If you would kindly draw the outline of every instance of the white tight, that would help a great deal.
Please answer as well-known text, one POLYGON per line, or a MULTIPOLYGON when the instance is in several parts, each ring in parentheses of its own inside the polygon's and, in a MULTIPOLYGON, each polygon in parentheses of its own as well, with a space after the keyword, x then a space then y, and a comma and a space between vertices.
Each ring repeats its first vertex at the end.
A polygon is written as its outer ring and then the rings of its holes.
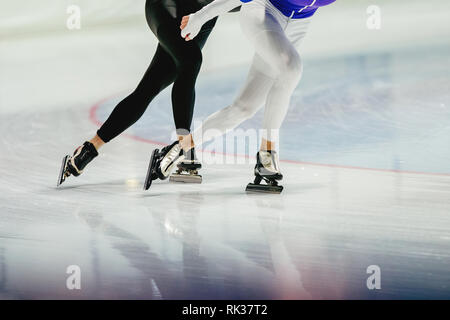
POLYGON ((261 107, 265 105, 263 125, 264 138, 269 141, 274 141, 276 133, 281 126, 287 112, 292 94, 300 80, 302 72, 302 63, 297 48, 306 33, 310 19, 300 19, 292 20, 285 16, 279 11, 267 0, 255 0, 242 6, 240 15, 241 27, 245 35, 255 48, 255 55, 245 84, 238 96, 231 105, 211 115, 203 122, 201 127, 194 132, 194 141, 199 145, 204 142, 202 133, 208 133, 206 139, 210 140, 231 130, 247 119, 251 118, 261 107))

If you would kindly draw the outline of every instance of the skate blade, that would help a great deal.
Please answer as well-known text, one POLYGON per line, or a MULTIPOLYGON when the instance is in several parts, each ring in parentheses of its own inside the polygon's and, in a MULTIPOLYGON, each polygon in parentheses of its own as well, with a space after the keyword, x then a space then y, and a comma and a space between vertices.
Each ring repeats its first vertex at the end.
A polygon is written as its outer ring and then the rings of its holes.
POLYGON ((182 163, 182 161, 180 161, 177 165, 178 170, 187 171, 191 171, 189 170, 196 171, 201 170, 202 166, 201 164, 190 164, 182 163))
POLYGON ((170 181, 173 182, 193 183, 202 183, 202 176, 200 175, 180 174, 175 173, 170 176, 170 181))
POLYGON ((154 149, 151 155, 151 156, 147 172, 145 180, 143 189, 145 191, 149 189, 152 183, 153 179, 154 167, 156 163, 156 156, 159 151, 159 149, 154 149))
POLYGON ((264 193, 279 194, 283 191, 283 186, 278 185, 276 186, 263 184, 259 184, 249 183, 246 188, 246 192, 253 193, 264 193))
POLYGON ((63 157, 62 164, 60 170, 59 177, 58 175, 57 187, 59 187, 66 179, 70 174, 67 174, 67 165, 71 156, 67 155, 63 157))

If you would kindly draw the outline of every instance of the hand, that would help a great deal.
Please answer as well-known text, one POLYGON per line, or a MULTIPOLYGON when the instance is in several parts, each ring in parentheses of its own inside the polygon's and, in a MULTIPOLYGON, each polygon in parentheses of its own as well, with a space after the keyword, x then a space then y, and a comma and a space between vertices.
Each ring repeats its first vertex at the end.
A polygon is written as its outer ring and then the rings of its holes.
POLYGON ((202 25, 198 24, 195 18, 194 14, 190 14, 189 16, 184 16, 182 19, 180 27, 181 31, 181 37, 182 37, 187 41, 189 41, 193 39, 197 36, 201 29, 202 25))

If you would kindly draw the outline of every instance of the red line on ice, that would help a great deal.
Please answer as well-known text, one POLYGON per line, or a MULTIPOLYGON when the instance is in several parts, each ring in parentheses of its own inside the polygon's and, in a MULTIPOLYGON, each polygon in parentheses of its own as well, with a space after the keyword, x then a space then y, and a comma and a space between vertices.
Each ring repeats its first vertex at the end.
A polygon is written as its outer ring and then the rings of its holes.
MULTIPOLYGON (((450 176, 450 173, 432 173, 416 171, 407 171, 391 169, 370 168, 364 167, 350 166, 344 165, 326 164, 310 162, 306 162, 294 160, 279 160, 282 162, 303 165, 308 165, 325 167, 338 168, 350 169, 363 170, 383 172, 389 172, 407 174, 433 175, 436 176, 450 176)), ((99 101, 92 106, 89 111, 89 117, 92 122, 98 126, 100 126, 103 124, 97 117, 97 111, 102 104, 109 100, 118 95, 114 95, 105 98, 99 101)), ((167 144, 162 142, 152 140, 129 134, 124 134, 124 136, 134 140, 146 143, 164 146, 167 144)), ((223 155, 228 155, 233 156, 232 154, 228 154, 214 151, 214 153, 223 155)), ((211 151, 200 149, 199 152, 204 152, 213 153, 213 151, 211 151)), ((250 157, 247 155, 243 155, 239 154, 236 156, 248 158, 250 157)))

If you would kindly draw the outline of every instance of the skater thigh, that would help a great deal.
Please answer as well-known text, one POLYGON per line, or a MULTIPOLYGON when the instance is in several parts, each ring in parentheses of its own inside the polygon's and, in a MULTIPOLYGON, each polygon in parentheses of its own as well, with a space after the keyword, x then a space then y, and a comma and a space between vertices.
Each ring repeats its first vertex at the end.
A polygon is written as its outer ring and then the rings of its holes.
POLYGON ((150 64, 142 79, 135 90, 118 104, 106 121, 97 132, 98 135, 104 142, 108 142, 116 137, 140 119, 146 110, 151 101, 164 89, 174 82, 176 75, 176 69, 174 61, 171 57, 162 47, 158 45, 156 52, 150 64))
POLYGON ((267 65, 259 55, 255 54, 254 58, 245 83, 235 100, 233 102, 231 106, 235 112, 237 120, 240 120, 238 124, 251 117, 261 108, 262 108, 270 90, 274 82, 274 76, 267 67, 267 65))
MULTIPOLYGON (((170 53, 160 43, 147 70, 142 79, 134 91, 117 105, 106 121, 96 133, 104 142, 109 142, 136 122, 143 115, 151 101, 163 90, 175 81, 177 74, 177 67, 175 61, 170 53)), ((147 0, 145 11, 148 24, 153 33, 157 36, 157 32, 161 25, 168 24, 177 25, 175 0, 158 0, 160 1, 147 0)))
POLYGON ((273 11, 269 5, 266 7, 262 1, 257 1, 253 4, 243 6, 240 17, 241 27, 248 40, 252 43, 257 54, 266 64, 264 70, 268 70, 269 75, 277 78, 282 77, 288 81, 290 77, 294 80, 297 79, 302 67, 301 60, 299 54, 285 33, 285 29, 289 23, 286 18, 273 11))
POLYGON ((147 98, 147 104, 163 90, 173 83, 176 77, 176 65, 170 54, 158 43, 157 49, 153 58, 141 81, 138 85, 134 93, 147 98))
POLYGON ((195 101, 195 85, 203 60, 201 49, 196 42, 187 42, 179 36, 179 30, 176 31, 177 37, 171 37, 170 34, 175 32, 175 30, 171 30, 167 27, 161 29, 160 33, 160 37, 166 39, 162 44, 171 55, 176 64, 176 75, 172 91, 172 100, 173 116, 178 135, 185 135, 189 133, 192 120, 195 101))
POLYGON ((195 100, 195 86, 198 74, 202 64, 202 54, 200 46, 194 41, 187 42, 179 36, 179 28, 171 25, 161 25, 158 30, 158 38, 162 47, 171 55, 176 67, 176 74, 174 84, 172 90, 172 103, 174 120, 178 135, 185 135, 189 133, 192 120, 195 100))
POLYGON ((197 38, 193 41, 186 41, 180 37, 180 25, 182 16, 193 12, 201 8, 195 1, 163 0, 156 1, 148 0, 146 7, 146 17, 150 28, 157 38, 160 44, 173 59, 178 68, 195 68, 201 65, 202 56, 201 51, 211 32, 215 25, 217 19, 213 19, 207 22, 202 28, 197 38))
POLYGON ((151 29, 158 39, 160 45, 171 57, 175 65, 175 77, 172 92, 172 103, 174 120, 177 131, 180 136, 189 133, 192 120, 195 101, 195 88, 196 80, 202 64, 202 54, 201 50, 215 25, 216 19, 214 19, 205 24, 200 33, 198 39, 188 42, 181 38, 179 26, 181 21, 182 16, 198 9, 192 6, 198 5, 197 2, 166 0, 159 1, 148 1, 146 8, 147 20, 151 29))
POLYGON ((201 64, 201 53, 199 45, 195 42, 187 42, 179 36, 179 25, 181 20, 180 15, 180 9, 177 5, 177 1, 173 0, 164 0, 156 1, 148 0, 146 6, 146 16, 149 27, 157 38, 161 47, 171 56, 177 68, 178 72, 180 68, 187 67, 190 58, 193 63, 190 65, 196 65, 201 64))
POLYGON ((311 23, 312 17, 304 19, 301 19, 291 20, 287 26, 285 30, 285 33, 288 39, 291 43, 294 48, 299 52, 302 41, 305 37, 308 31, 310 23, 311 23))
POLYGON ((194 139, 198 145, 209 141, 218 137, 235 128, 240 124, 253 116, 258 110, 262 108, 267 97, 269 91, 273 84, 273 80, 264 69, 265 64, 259 56, 255 55, 245 83, 240 92, 231 105, 228 106, 212 114, 203 122, 201 127, 195 130, 194 135, 194 139))
POLYGON ((258 55, 265 63, 265 73, 276 79, 283 79, 288 86, 296 85, 301 77, 302 69, 302 62, 299 53, 289 41, 284 33, 280 33, 272 30, 266 30, 258 33, 257 35, 253 36, 255 50, 258 55))
POLYGON ((302 64, 298 50, 302 40, 306 35, 308 27, 310 23, 310 18, 304 19, 290 20, 284 32, 286 41, 276 43, 283 47, 285 53, 290 52, 292 53, 283 56, 288 57, 290 56, 295 58, 282 61, 285 67, 292 71, 283 71, 274 83, 267 97, 263 122, 264 138, 269 141, 274 141, 278 140, 279 130, 287 114, 290 103, 291 97, 301 78, 302 74, 302 64))
POLYGON ((250 6, 244 6, 241 13, 241 26, 245 34, 249 40, 254 46, 256 53, 262 60, 265 65, 261 70, 267 70, 274 79, 272 86, 269 90, 266 98, 263 125, 264 132, 263 139, 270 141, 276 141, 278 138, 278 131, 286 115, 289 105, 291 96, 301 77, 302 71, 302 64, 299 53, 294 46, 292 41, 297 34, 302 35, 300 32, 285 33, 288 29, 289 25, 292 21, 283 16, 275 9, 268 4, 264 6, 264 1, 260 0, 255 2, 255 4, 250 6), (292 36, 291 40, 288 36, 292 36))

